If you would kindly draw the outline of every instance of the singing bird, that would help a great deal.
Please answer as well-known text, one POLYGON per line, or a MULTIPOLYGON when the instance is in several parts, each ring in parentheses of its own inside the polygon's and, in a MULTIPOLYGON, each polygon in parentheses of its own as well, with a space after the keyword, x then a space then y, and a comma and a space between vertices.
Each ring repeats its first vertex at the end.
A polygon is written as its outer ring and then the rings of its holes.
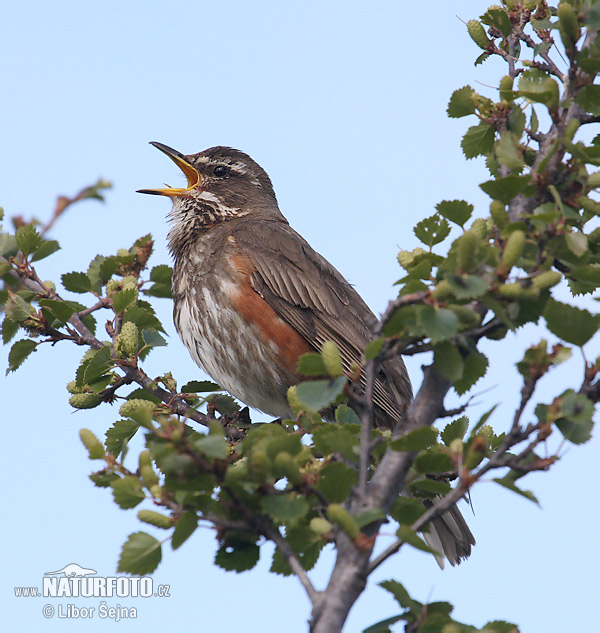
MULTIPOLYGON (((279 209, 272 183, 266 172, 246 153, 227 147, 213 147, 193 155, 185 155, 161 143, 150 143, 171 158, 187 177, 187 188, 142 189, 138 192, 170 197, 172 201, 168 245, 174 261, 173 290, 175 327, 196 363, 222 387, 250 407, 280 418, 294 418, 287 399, 287 389, 301 380, 296 371, 299 357, 305 353, 319 351, 325 341, 333 341, 338 346, 345 368, 361 363, 364 349, 372 339, 377 319, 357 292, 334 267, 291 227, 279 209)), ((397 429, 412 398, 412 389, 404 362, 398 357, 381 363, 374 385, 374 424, 379 427, 397 429)), ((458 508, 454 506, 433 522, 429 541, 454 564, 469 556, 474 539, 458 508)))

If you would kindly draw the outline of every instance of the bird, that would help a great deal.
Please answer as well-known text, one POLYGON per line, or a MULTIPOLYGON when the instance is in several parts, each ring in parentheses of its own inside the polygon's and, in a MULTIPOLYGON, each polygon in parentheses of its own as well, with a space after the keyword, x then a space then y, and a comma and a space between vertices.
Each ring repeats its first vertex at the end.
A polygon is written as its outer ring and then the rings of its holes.
MULTIPOLYGON (((292 228, 280 210, 272 183, 266 171, 245 152, 220 145, 189 156, 154 140, 150 144, 168 156, 186 176, 188 186, 137 190, 141 193, 166 196, 172 200, 167 241, 174 262, 172 283, 174 326, 195 362, 225 390, 251 408, 278 418, 295 419, 287 398, 288 389, 302 380, 296 369, 300 355, 319 351, 327 340, 336 343, 345 369, 361 365, 365 347, 373 338, 378 319, 344 276, 292 228)), ((381 362, 373 386, 373 423, 378 428, 398 430, 412 398, 411 382, 401 356, 381 362)), ((456 505, 433 521, 427 540, 454 565, 469 556, 476 541, 456 505)))

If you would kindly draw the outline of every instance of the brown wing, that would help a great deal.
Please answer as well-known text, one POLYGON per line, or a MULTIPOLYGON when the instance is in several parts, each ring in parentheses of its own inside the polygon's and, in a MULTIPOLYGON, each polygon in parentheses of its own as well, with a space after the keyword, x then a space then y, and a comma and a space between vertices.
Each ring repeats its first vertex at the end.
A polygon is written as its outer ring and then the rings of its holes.
MULTIPOLYGON (((255 268, 251 278, 253 287, 269 304, 281 319, 293 326, 317 352, 327 340, 337 343, 346 368, 361 362, 363 350, 373 337, 373 332, 377 319, 356 291, 329 262, 311 248, 309 244, 288 225, 280 221, 262 221, 257 235, 252 223, 239 221, 236 225, 233 236, 242 253, 250 258, 255 268)), ((374 400, 376 407, 376 424, 390 427, 402 417, 402 410, 412 397, 411 387, 403 360, 397 358, 382 365, 374 387, 374 400)))

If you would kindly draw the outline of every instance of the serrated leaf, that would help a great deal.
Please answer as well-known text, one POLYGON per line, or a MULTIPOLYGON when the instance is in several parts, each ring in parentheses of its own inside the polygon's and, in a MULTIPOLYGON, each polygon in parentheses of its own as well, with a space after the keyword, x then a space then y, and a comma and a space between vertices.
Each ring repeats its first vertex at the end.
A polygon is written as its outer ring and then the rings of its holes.
POLYGON ((509 17, 504 8, 494 6, 489 8, 481 17, 481 21, 486 25, 495 27, 502 35, 506 39, 512 32, 512 25, 509 17))
POLYGON ((430 306, 424 306, 419 312, 417 317, 418 323, 422 328, 426 336, 430 338, 433 344, 452 337, 458 332, 459 320, 455 313, 448 309, 444 308, 434 308, 430 306))
POLYGON ((145 499, 145 495, 142 489, 140 481, 137 477, 131 476, 127 476, 111 482, 111 487, 113 491, 114 500, 117 505, 123 509, 129 509, 135 507, 145 499))
POLYGON ((13 256, 17 254, 18 250, 16 239, 13 234, 5 233, 0 233, 0 256, 8 257, 13 256))
POLYGON ((418 602, 412 599, 402 584, 394 580, 387 580, 379 583, 379 586, 392 594, 394 598, 403 609, 415 610, 421 606, 418 602))
POLYGON ((464 274, 449 274, 446 278, 455 297, 459 299, 472 299, 477 298, 485 294, 490 288, 489 282, 480 276, 464 274))
POLYGON ((424 474, 439 473, 452 471, 454 468, 454 464, 449 455, 442 451, 442 450, 438 445, 419 454, 416 459, 414 464, 417 471, 424 474))
POLYGON ((309 509, 309 505, 307 500, 292 493, 281 495, 271 495, 264 497, 261 501, 262 510, 268 515, 276 521, 292 521, 305 516, 309 509))
POLYGON ((493 481, 506 488, 530 500, 537 504, 539 504, 538 500, 532 492, 519 488, 509 476, 501 478, 494 478, 493 481))
POLYGON ((30 224, 26 224, 19 227, 16 233, 16 243, 19 249, 26 257, 32 253, 34 253, 39 249, 42 244, 42 239, 35 227, 30 224))
POLYGON ((588 249, 588 241, 587 237, 584 233, 576 232, 572 232, 565 235, 565 241, 568 248, 576 257, 581 257, 588 249))
POLYGON ((578 104, 587 112, 593 115, 600 115, 600 85, 592 84, 583 87, 578 91, 575 99, 578 104))
POLYGON ((321 354, 317 353, 305 353, 300 356, 297 366, 297 372, 302 375, 307 376, 327 376, 328 374, 327 370, 325 367, 321 354))
POLYGON ((18 331, 20 327, 18 323, 12 320, 7 316, 3 319, 2 328, 2 336, 3 344, 7 344, 15 336, 18 331))
POLYGON ((427 545, 417 534, 415 531, 405 526, 400 526, 396 532, 397 537, 406 543, 422 551, 438 555, 442 554, 427 545))
MULTIPOLYGON (((295 553, 303 568, 308 571, 315 565, 319 557, 320 552, 324 544, 323 540, 309 528, 304 526, 294 526, 286 529, 286 540, 295 553)), ((276 547, 270 571, 277 574, 288 576, 293 573, 281 551, 276 547)))
POLYGON ((256 543, 241 539, 239 540, 229 540, 218 549, 215 558, 215 564, 225 570, 239 572, 245 571, 253 568, 258 562, 260 555, 260 551, 256 543))
POLYGON ((110 347, 106 344, 94 354, 86 368, 84 374, 84 383, 89 384, 95 381, 111 369, 114 365, 114 364, 110 356, 110 347))
POLYGON ((198 393, 220 391, 221 387, 215 383, 211 381, 190 381, 182 387, 181 391, 184 393, 198 393))
POLYGON ((460 118, 475 113, 475 107, 472 100, 472 95, 474 94, 474 90, 469 86, 464 86, 464 87, 454 91, 448 103, 447 112, 448 116, 452 118, 460 118))
POLYGON ((486 356, 477 352, 471 352, 464 361, 463 372, 462 378, 454 382, 454 388, 459 395, 461 395, 465 393, 473 387, 479 379, 483 377, 486 373, 489 362, 486 356))
POLYGON ((556 99, 558 95, 556 84, 545 72, 537 69, 532 69, 524 72, 519 79, 518 89, 519 95, 532 101, 541 103, 549 107, 556 105, 556 99))
POLYGON ((471 216, 474 209, 473 205, 463 200, 454 200, 450 201, 444 200, 436 205, 436 209, 440 215, 462 227, 471 216))
POLYGON ((36 349, 37 345, 35 341, 28 339, 23 339, 13 344, 9 353, 8 360, 8 369, 6 370, 6 374, 14 371, 19 368, 30 354, 36 349))
POLYGON ((9 297, 7 302, 4 307, 6 315, 9 319, 17 323, 21 323, 30 317, 35 311, 33 307, 18 294, 11 293, 9 292, 9 297))
POLYGON ((43 299, 39 301, 39 305, 49 311, 52 316, 59 321, 61 325, 64 325, 75 312, 75 308, 70 304, 64 301, 47 299, 43 299))
POLYGON ((545 319, 549 330, 557 336, 567 342, 578 346, 582 346, 595 334, 598 329, 600 320, 598 316, 587 311, 570 305, 559 302, 551 298, 547 303, 543 313, 545 319))
POLYGON ((450 227, 446 219, 443 218, 436 214, 417 223, 413 230, 417 238, 430 248, 435 245, 443 241, 450 234, 450 227))
POLYGON ((496 144, 496 157, 500 163, 511 169, 517 170, 521 170, 524 164, 519 150, 518 150, 516 142, 513 136, 510 132, 504 132, 496 144))
POLYGON ((129 321, 135 323, 140 330, 153 329, 164 333, 165 331, 161 323, 155 315, 149 310, 138 305, 130 307, 125 313, 123 317, 123 322, 129 321))
POLYGON ((222 415, 230 417, 240 410, 240 407, 233 397, 226 394, 212 394, 206 397, 206 402, 212 403, 218 412, 222 415))
POLYGON ((464 136, 461 142, 461 147, 466 158, 470 159, 480 155, 485 155, 491 152, 494 147, 494 140, 495 136, 493 127, 485 123, 480 123, 479 125, 470 127, 464 136))
POLYGON ((173 270, 171 266, 165 265, 164 264, 153 267, 150 274, 150 280, 159 283, 165 283, 170 285, 172 281, 173 270))
POLYGON ((488 181, 480 184, 480 188, 492 198, 508 205, 517 195, 525 190, 529 183, 530 175, 517 175, 513 174, 506 177, 488 181))
POLYGON ((457 347, 449 341, 443 341, 434 346, 434 364, 437 370, 443 377, 452 382, 457 381, 463 376, 463 359, 457 347))
POLYGON ((425 508, 422 502, 417 499, 404 496, 402 496, 395 499, 391 509, 390 514, 394 520, 403 525, 411 525, 424 514, 425 508))
POLYGON ((441 433, 441 438, 445 445, 449 446, 452 441, 456 439, 460 439, 462 440, 468 428, 469 422, 468 418, 465 416, 461 416, 448 424, 441 433))
POLYGON ((298 399, 307 407, 315 411, 319 411, 332 404, 337 397, 342 393, 347 381, 347 377, 343 376, 329 380, 318 380, 303 382, 299 383, 296 388, 296 394, 298 399))
POLYGON ((177 521, 171 541, 172 549, 175 550, 179 548, 193 533, 197 529, 198 519, 196 512, 188 511, 181 515, 177 521))
POLYGON ((414 481, 409 485, 412 492, 420 496, 434 497, 446 494, 451 491, 451 487, 447 482, 427 478, 414 481))
POLYGON ((225 460, 229 453, 227 442, 223 436, 214 434, 202 437, 193 442, 194 448, 203 453, 207 458, 225 460))
POLYGON ((62 284, 66 290, 77 293, 85 293, 91 291, 91 283, 89 278, 85 273, 79 272, 73 272, 69 273, 66 273, 61 276, 62 284))
POLYGON ((335 414, 336 421, 340 424, 360 424, 360 420, 358 416, 354 410, 348 406, 344 404, 337 406, 335 414))
POLYGON ((121 554, 117 571, 127 573, 143 576, 150 574, 157 568, 161 561, 162 557, 161 543, 149 534, 141 532, 131 534, 121 550, 121 554))
POLYGON ((587 442, 591 437, 593 426, 594 403, 584 395, 577 393, 572 390, 568 390, 561 396, 560 411, 561 418, 557 419, 555 423, 564 437, 569 441, 575 444, 581 444, 587 442))
POLYGON ((138 292, 136 288, 126 288, 115 293, 112 297, 112 304, 114 312, 117 314, 127 309, 136 299, 138 295, 138 292))
POLYGON ((41 260, 51 255, 60 249, 59 243, 55 240, 47 240, 37 249, 32 258, 33 262, 41 260))
POLYGON ((152 347, 158 347, 167 346, 167 342, 162 335, 154 330, 143 330, 142 335, 145 345, 152 347))
POLYGON ((393 440, 390 444, 390 448, 397 451, 419 451, 435 445, 437 438, 437 430, 431 427, 420 427, 408 433, 397 439, 393 440))
POLYGON ((332 462, 327 464, 320 470, 319 477, 315 488, 328 499, 332 503, 342 503, 347 499, 353 487, 356 483, 358 479, 358 474, 354 469, 340 462, 332 462))
POLYGON ((135 434, 140 426, 137 422, 127 419, 117 420, 106 432, 105 435, 106 437, 105 444, 108 451, 115 456, 117 456, 122 452, 124 447, 135 434))

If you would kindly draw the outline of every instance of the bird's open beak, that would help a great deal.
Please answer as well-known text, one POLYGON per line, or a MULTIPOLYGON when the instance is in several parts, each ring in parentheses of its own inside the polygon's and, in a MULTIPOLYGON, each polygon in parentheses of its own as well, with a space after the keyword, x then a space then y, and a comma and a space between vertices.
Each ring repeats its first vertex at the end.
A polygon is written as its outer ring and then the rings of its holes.
POLYGON ((157 195, 172 196, 184 195, 196 186, 200 181, 200 175, 194 166, 190 164, 184 155, 170 147, 164 144, 153 141, 149 143, 154 146, 173 160, 186 176, 188 183, 188 188, 173 188, 166 184, 166 189, 143 189, 136 191, 140 193, 157 195))

